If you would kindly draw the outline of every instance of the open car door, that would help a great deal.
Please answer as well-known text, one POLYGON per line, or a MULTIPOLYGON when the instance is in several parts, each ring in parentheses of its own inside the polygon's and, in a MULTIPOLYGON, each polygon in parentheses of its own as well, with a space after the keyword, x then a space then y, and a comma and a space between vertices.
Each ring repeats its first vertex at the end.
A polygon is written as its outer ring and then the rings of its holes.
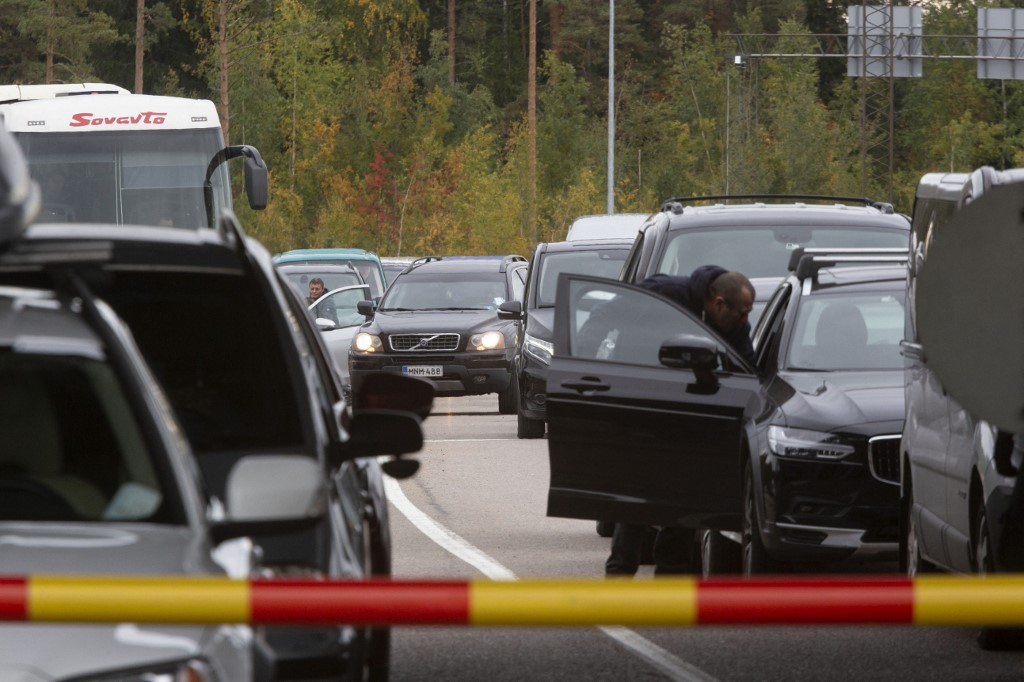
POLYGON ((548 377, 548 435, 551 476, 547 514, 551 516, 726 529, 738 527, 741 509, 741 443, 746 425, 761 411, 762 398, 755 371, 717 335, 687 311, 653 292, 617 281, 565 274, 559 277, 555 315, 554 355, 548 377))

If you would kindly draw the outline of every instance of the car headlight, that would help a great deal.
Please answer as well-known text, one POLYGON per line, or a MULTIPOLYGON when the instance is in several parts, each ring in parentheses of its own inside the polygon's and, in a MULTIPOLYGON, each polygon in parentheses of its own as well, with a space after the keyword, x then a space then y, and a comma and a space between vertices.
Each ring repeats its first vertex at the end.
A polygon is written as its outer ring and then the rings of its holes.
POLYGON ((492 350, 505 348, 505 342, 504 335, 498 331, 489 331, 481 333, 475 334, 470 337, 466 350, 473 351, 473 350, 480 351, 492 350))
POLYGON ((553 354, 553 343, 532 336, 528 334, 524 334, 523 341, 523 350, 533 358, 544 364, 550 364, 553 354))
POLYGON ((161 664, 143 668, 109 673, 89 678, 92 682, 215 682, 217 678, 207 663, 198 659, 161 664))
POLYGON ((844 442, 834 434, 823 432, 777 426, 769 426, 768 439, 770 451, 779 456, 803 459, 840 460, 856 452, 854 446, 844 442))
POLYGON ((354 336, 352 343, 352 349, 357 352, 370 353, 382 351, 383 346, 379 336, 364 332, 360 332, 354 336))

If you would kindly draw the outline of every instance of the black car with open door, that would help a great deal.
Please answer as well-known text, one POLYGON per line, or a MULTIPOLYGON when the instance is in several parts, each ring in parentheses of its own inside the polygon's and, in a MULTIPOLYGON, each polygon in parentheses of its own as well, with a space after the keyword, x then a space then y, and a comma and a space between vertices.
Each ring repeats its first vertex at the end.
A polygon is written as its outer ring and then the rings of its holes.
POLYGON ((564 273, 559 279, 555 317, 554 352, 548 376, 548 435, 551 475, 547 515, 582 519, 612 519, 623 522, 739 530, 741 517, 740 490, 746 444, 757 422, 767 414, 755 370, 716 333, 685 309, 652 292, 622 282, 564 273))

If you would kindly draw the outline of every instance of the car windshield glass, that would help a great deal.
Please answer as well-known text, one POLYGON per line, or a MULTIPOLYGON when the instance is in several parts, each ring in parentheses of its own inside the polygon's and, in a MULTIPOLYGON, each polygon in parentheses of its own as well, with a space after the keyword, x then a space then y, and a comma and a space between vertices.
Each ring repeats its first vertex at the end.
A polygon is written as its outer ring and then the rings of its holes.
POLYGON ((708 229, 685 229, 672 232, 657 271, 673 275, 688 275, 702 265, 712 264, 742 273, 750 278, 786 276, 791 252, 798 247, 826 247, 830 248, 871 247, 908 248, 909 231, 897 229, 879 229, 859 227, 811 226, 746 226, 733 228, 719 226, 708 229))
POLYGON ((899 344, 904 335, 904 294, 900 292, 854 294, 816 294, 806 297, 801 303, 793 331, 786 365, 788 369, 827 370, 897 370, 903 368, 903 360, 900 354, 899 344))
POLYGON ((165 491, 130 403, 109 366, 84 357, 4 353, 0 355, 0 394, 3 406, 0 415, 0 520, 47 521, 114 521, 137 520, 169 522, 161 516, 165 491))
MULTIPOLYGON (((218 128, 196 130, 26 134, 18 135, 33 176, 40 184, 43 202, 38 222, 117 223, 188 228, 210 227, 204 197, 205 174, 210 161, 223 146, 218 128)), ((212 179, 217 216, 221 207, 229 206, 226 165, 220 165, 212 179)))
POLYGON ((293 272, 285 270, 285 275, 289 282, 295 286, 304 297, 309 296, 309 280, 319 277, 323 283, 325 292, 344 287, 363 283, 360 276, 356 272, 346 273, 325 273, 313 271, 293 272))
POLYGON ((381 310, 397 309, 418 310, 473 309, 494 310, 506 300, 505 274, 497 272, 491 273, 474 272, 470 273, 442 273, 399 276, 392 284, 380 306, 381 310))
POLYGON ((550 307, 554 305, 558 277, 560 273, 583 274, 612 279, 618 278, 629 250, 628 247, 619 249, 575 250, 568 252, 548 252, 540 259, 536 303, 536 307, 550 307))

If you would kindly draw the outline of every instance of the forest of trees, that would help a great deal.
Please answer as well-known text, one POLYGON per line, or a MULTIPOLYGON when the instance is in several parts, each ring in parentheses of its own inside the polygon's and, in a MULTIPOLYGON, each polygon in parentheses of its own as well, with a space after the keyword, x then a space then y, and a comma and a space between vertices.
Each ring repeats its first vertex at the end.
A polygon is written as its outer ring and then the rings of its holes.
MULTIPOLYGON (((536 195, 532 191, 527 133, 530 0, 135 0, 0 0, 0 83, 107 82, 148 93, 202 97, 218 103, 230 142, 257 145, 270 168, 271 200, 265 212, 238 209, 245 228, 273 251, 304 247, 353 246, 393 255, 447 253, 531 253, 534 241, 560 240, 574 216, 607 211, 608 0, 531 0, 536 3, 536 195)), ((916 182, 924 172, 1024 165, 1024 88, 1019 81, 978 80, 974 59, 924 61, 924 77, 895 79, 894 174, 881 178, 862 172, 861 79, 847 77, 845 58, 760 58, 736 65, 737 34, 777 34, 776 52, 813 52, 813 35, 846 34, 845 0, 615 0, 615 211, 648 212, 670 196, 733 193, 786 193, 870 196, 909 212, 916 182)), ((925 35, 971 36, 976 32, 977 7, 1014 7, 1015 1, 905 0, 923 8, 925 35)))

